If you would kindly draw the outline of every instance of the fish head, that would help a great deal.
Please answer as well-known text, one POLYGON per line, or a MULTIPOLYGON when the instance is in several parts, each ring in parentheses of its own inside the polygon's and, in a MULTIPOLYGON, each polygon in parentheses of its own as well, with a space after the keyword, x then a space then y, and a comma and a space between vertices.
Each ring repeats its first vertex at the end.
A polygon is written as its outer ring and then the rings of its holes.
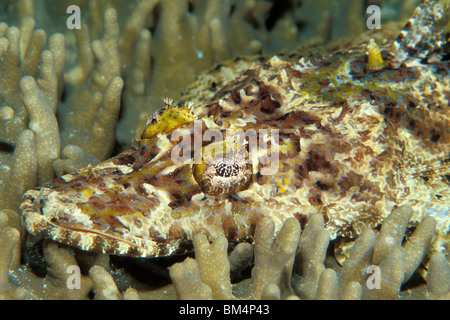
POLYGON ((279 130, 270 126, 280 116, 275 110, 281 105, 275 98, 251 84, 237 94, 234 90, 212 104, 194 108, 191 104, 173 107, 170 103, 149 119, 141 135, 128 150, 102 163, 68 174, 24 194, 21 206, 26 228, 29 232, 90 251, 137 256, 153 257, 185 252, 190 249, 190 241, 196 233, 205 232, 211 239, 224 234, 233 242, 251 238, 257 221, 272 212, 282 220, 281 209, 286 209, 286 202, 279 199, 286 191, 287 168, 296 164, 281 163, 295 157, 289 136, 281 137, 283 155, 280 160, 280 137, 279 130), (249 101, 236 101, 236 96, 243 97, 249 101), (256 112, 254 106, 263 104, 256 112))

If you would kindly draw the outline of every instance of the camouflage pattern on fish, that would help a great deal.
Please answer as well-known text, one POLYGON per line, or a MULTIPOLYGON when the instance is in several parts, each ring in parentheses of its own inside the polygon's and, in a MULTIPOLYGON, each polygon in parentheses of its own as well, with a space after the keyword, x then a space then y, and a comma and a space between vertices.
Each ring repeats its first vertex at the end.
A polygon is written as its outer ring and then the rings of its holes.
POLYGON ((251 241, 257 221, 270 215, 278 230, 287 218, 294 217, 304 224, 312 214, 322 214, 332 237, 354 238, 366 227, 374 228, 384 220, 394 207, 407 204, 414 208, 413 223, 428 215, 436 217, 440 248, 448 246, 450 222, 450 99, 449 22, 449 1, 425 1, 417 9, 397 39, 388 45, 380 47, 372 40, 365 46, 322 57, 286 61, 276 56, 245 72, 221 88, 206 104, 173 106, 170 100, 148 122, 140 138, 135 141, 130 149, 102 163, 61 177, 25 194, 20 208, 27 230, 32 234, 45 237, 89 251, 151 257, 187 252, 194 235, 203 231, 211 240, 223 234, 232 242, 251 241))

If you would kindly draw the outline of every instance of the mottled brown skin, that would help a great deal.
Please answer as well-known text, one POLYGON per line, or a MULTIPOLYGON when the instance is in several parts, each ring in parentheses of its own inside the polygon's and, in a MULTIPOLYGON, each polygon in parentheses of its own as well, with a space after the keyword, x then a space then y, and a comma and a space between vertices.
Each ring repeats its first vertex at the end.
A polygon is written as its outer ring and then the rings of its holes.
MULTIPOLYGON (((369 52, 362 48, 353 49, 341 54, 288 63, 275 57, 253 69, 247 71, 218 91, 209 102, 202 105, 177 108, 169 105, 149 122, 142 135, 129 150, 103 163, 60 178, 46 185, 40 190, 31 190, 24 195, 21 210, 29 232, 92 251, 152 257, 184 252, 195 234, 203 231, 211 239, 224 233, 233 242, 251 239, 257 222, 264 216, 271 216, 278 230, 286 219, 293 216, 304 222, 313 214, 323 214, 332 237, 355 237, 366 227, 374 228, 397 206, 409 203, 415 210, 413 222, 428 214, 437 218, 441 244, 448 243, 450 219, 449 204, 450 96, 450 62, 445 58, 429 60, 412 55, 402 60, 391 53, 400 51, 394 43, 393 49, 381 48, 382 66, 367 66, 369 52), (208 129, 225 133, 226 129, 261 130, 279 130, 279 162, 276 174, 264 175, 264 160, 270 155, 249 150, 250 158, 258 160, 248 166, 251 178, 239 188, 216 193, 209 192, 208 185, 200 185, 192 170, 192 161, 182 164, 175 163, 171 156, 174 147, 195 144, 195 136, 203 136, 208 129), (191 139, 171 139, 175 129, 183 129, 191 139)), ((427 56, 438 53, 441 47, 428 51, 427 56)), ((267 143, 269 151, 275 147, 269 139, 267 143)), ((203 141, 200 146, 204 147, 212 142, 203 141)), ((263 136, 257 134, 257 141, 264 140, 263 136)))

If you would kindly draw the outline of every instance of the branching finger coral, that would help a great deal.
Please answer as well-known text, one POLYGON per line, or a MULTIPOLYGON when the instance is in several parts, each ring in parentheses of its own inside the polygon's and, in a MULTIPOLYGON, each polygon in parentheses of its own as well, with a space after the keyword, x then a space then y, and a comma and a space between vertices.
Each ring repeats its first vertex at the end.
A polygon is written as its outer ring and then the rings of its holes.
POLYGON ((59 118, 61 129, 61 138, 63 146, 71 144, 78 146, 88 153, 100 160, 104 160, 111 154, 115 141, 115 133, 120 107, 120 102, 123 85, 123 81, 121 77, 120 62, 118 45, 119 33, 116 10, 112 8, 105 11, 104 20, 104 34, 101 40, 95 40, 91 43, 88 37, 88 31, 78 30, 78 45, 82 53, 79 66, 71 71, 67 76, 67 102, 60 106, 59 118))
POLYGON ((202 282, 210 287, 212 291, 212 295, 213 299, 232 299, 232 294, 230 278, 230 267, 227 254, 228 242, 224 236, 216 239, 211 245, 204 234, 200 234, 195 236, 193 241, 196 254, 195 258, 198 265, 202 282), (215 270, 214 274, 211 273, 211 270, 215 270))
MULTIPOLYGON (((408 281, 411 272, 414 273, 420 262, 424 259, 435 231, 433 218, 425 217, 402 247, 405 229, 398 230, 395 225, 405 225, 412 213, 410 208, 406 206, 395 209, 388 218, 386 227, 377 238, 373 230, 367 229, 360 235, 342 269, 331 266, 326 260, 329 235, 324 229, 323 218, 319 215, 312 216, 301 236, 298 221, 288 219, 274 241, 273 222, 268 218, 260 221, 255 236, 255 254, 252 275, 253 298, 274 299, 286 298, 321 299, 398 299, 402 285, 408 281), (384 246, 386 239, 390 239, 396 246, 384 246), (410 246, 415 246, 418 253, 411 255, 410 246), (375 252, 383 259, 375 263, 375 252), (292 264, 296 256, 294 269, 292 264), (418 254, 422 259, 417 259, 418 254)), ((226 248, 226 241, 218 239, 218 244, 209 245, 204 235, 197 235, 196 256, 207 255, 209 259, 194 260, 189 258, 183 262, 171 267, 171 276, 179 298, 212 299, 211 287, 205 284, 205 280, 214 285, 219 282, 224 288, 229 288, 229 281, 223 273, 228 267, 224 268, 211 263, 220 257, 225 258, 225 251, 210 250, 210 246, 226 248), (207 281, 202 278, 202 273, 207 273, 207 281)), ((450 285, 449 279, 450 271, 448 263, 443 255, 438 252, 432 255, 427 278, 430 298, 444 297, 450 285)))
POLYGON ((29 299, 64 300, 73 300, 88 299, 89 293, 92 289, 92 282, 90 278, 81 274, 77 273, 78 265, 73 255, 65 248, 60 246, 56 243, 47 240, 44 244, 43 252, 47 267, 47 273, 44 278, 36 276, 29 266, 21 266, 17 269, 9 269, 9 276, 10 286, 15 290, 23 290, 22 298, 29 299))
POLYGON ((0 207, 16 209, 22 193, 28 189, 52 179, 54 175, 52 167, 53 160, 59 158, 60 148, 60 136, 55 115, 64 64, 64 37, 60 34, 52 35, 48 43, 49 49, 42 51, 47 42, 45 31, 33 31, 34 25, 34 19, 30 18, 24 20, 21 30, 12 26, 1 31, 5 36, 0 42, 2 57, 0 61, 0 69, 2 73, 0 80, 1 99, 0 104, 4 104, 1 108, 0 140, 6 145, 11 145, 15 151, 11 154, 7 148, 2 148, 0 160, 2 167, 6 169, 0 175, 0 181, 3 181, 0 191, 0 207))
POLYGON ((404 261, 405 257, 403 251, 397 247, 396 249, 392 250, 390 254, 379 266, 379 272, 382 276, 380 280, 379 287, 370 287, 367 285, 363 287, 362 295, 363 299, 374 300, 378 299, 389 300, 393 300, 398 299, 400 288, 405 279, 405 268, 404 261))
MULTIPOLYGON (((408 206, 403 206, 393 211, 386 220, 377 239, 374 251, 373 263, 378 264, 388 257, 392 251, 400 248, 403 240, 406 227, 413 213, 413 209, 408 206)), ((423 260, 431 242, 436 226, 436 222, 434 218, 430 217, 426 217, 415 231, 413 235, 404 246, 405 272, 405 282, 409 279, 419 264, 423 260)))
POLYGON ((27 190, 34 187, 37 182, 37 162, 35 142, 35 135, 31 130, 26 129, 19 134, 16 141, 16 147, 12 156, 8 159, 6 155, 1 160, 10 160, 2 164, 10 166, 11 170, 4 175, 7 177, 2 177, 2 187, 0 187, 0 207, 16 210, 18 209, 18 204, 23 193, 27 190))
POLYGON ((28 266, 20 265, 21 247, 21 242, 20 235, 22 231, 20 224, 20 218, 18 213, 12 210, 5 209, 0 212, 0 259, 0 297, 3 299, 87 299, 92 286, 90 278, 79 274, 78 283, 79 287, 70 287, 68 283, 72 281, 69 267, 73 267, 78 268, 78 264, 72 254, 65 248, 61 247, 56 243, 47 240, 44 245, 43 252, 47 267, 47 275, 43 278, 37 277, 28 266))
MULTIPOLYGON (((58 159, 60 155, 60 139, 58 125, 55 116, 47 98, 39 88, 34 79, 30 76, 26 76, 20 80, 20 85, 24 98, 24 105, 30 118, 29 128, 34 132, 35 136, 36 153, 38 174, 38 184, 40 185, 47 181, 51 180, 54 176, 52 165, 54 160, 58 159)), ((52 55, 50 52, 48 52, 51 57, 52 55)))
MULTIPOLYGON (((247 260, 249 249, 247 245, 236 247, 228 258, 227 253, 228 242, 224 237, 218 238, 210 245, 205 235, 199 234, 194 237, 194 246, 196 254, 195 260, 188 258, 182 263, 176 264, 170 268, 170 274, 179 299, 233 299, 230 277, 230 260, 234 260, 239 256, 243 256, 237 260, 247 260)), ((291 219, 286 222, 276 238, 274 240, 274 225, 270 218, 266 218, 258 225, 255 237, 255 265, 253 272, 252 296, 256 298, 275 298, 286 297, 292 294, 290 283, 293 263, 300 233, 300 225, 295 219, 291 219)))
POLYGON ((427 279, 429 295, 430 299, 444 299, 449 297, 450 289, 450 264, 442 253, 436 252, 432 255, 428 269, 427 279))
MULTIPOLYGON (((287 219, 275 240, 273 237, 275 228, 273 222, 270 218, 265 218, 259 222, 255 232, 255 244, 254 253, 255 265, 252 272, 253 284, 253 294, 256 299, 260 299, 264 292, 268 294, 266 290, 267 285, 273 285, 277 286, 282 298, 293 293, 290 283, 294 259, 298 244, 301 231, 300 225, 296 219, 287 219)), ((271 292, 275 291, 273 286, 267 289, 271 292)))
MULTIPOLYGON (((345 262, 342 269, 338 273, 325 267, 325 256, 329 241, 326 232, 323 232, 323 221, 318 217, 312 217, 301 237, 297 261, 300 278, 294 279, 294 289, 299 296, 308 299, 398 299, 402 284, 406 283, 423 260, 430 247, 435 230, 435 220, 430 217, 425 217, 403 246, 406 227, 413 212, 409 206, 403 206, 393 210, 383 224, 380 234, 376 236, 373 230, 367 229, 359 236, 352 249, 350 256, 345 262), (378 271, 381 277, 377 286, 368 284, 372 270, 378 271), (316 229, 315 233, 310 231, 316 229)), ((441 294, 446 289, 435 289, 441 294)))
POLYGON ((105 269, 100 266, 95 266, 90 269, 89 274, 93 282, 94 287, 95 299, 102 300, 120 300, 123 299, 115 284, 113 279, 109 273, 105 269))
POLYGON ((324 224, 323 217, 319 215, 313 215, 309 221, 306 227, 300 238, 298 251, 297 255, 296 270, 300 277, 294 280, 296 283, 294 286, 297 295, 302 299, 312 299, 315 295, 320 278, 320 276, 325 269, 324 263, 326 256, 327 249, 330 239, 330 235, 324 228, 324 224))
POLYGON ((227 254, 228 242, 224 237, 217 238, 211 245, 204 234, 199 234, 195 236, 193 241, 196 254, 195 260, 189 259, 185 260, 182 264, 177 264, 170 268, 170 274, 174 283, 178 298, 183 299, 211 299, 233 299, 232 290, 230 279, 230 265, 227 254), (183 284, 184 281, 188 281, 188 285, 183 284))
POLYGON ((345 263, 339 277, 338 298, 345 299, 352 297, 352 299, 360 299, 362 287, 366 284, 363 282, 367 279, 366 272, 367 266, 371 264, 376 240, 376 236, 373 230, 366 229, 359 237, 354 246, 351 254, 349 258, 345 263))
POLYGON ((69 266, 77 266, 75 259, 65 248, 59 248, 57 243, 51 242, 46 242, 44 249, 44 254, 47 265, 47 273, 46 277, 42 279, 37 277, 27 268, 20 265, 20 235, 19 230, 10 225, 17 226, 17 222, 18 214, 11 210, 4 210, 0 212, 0 242, 3 244, 0 247, 0 296, 4 299, 31 299, 35 298, 46 299, 86 299, 88 294, 91 289, 91 283, 89 278, 85 276, 81 276, 80 281, 80 288, 76 288, 70 289, 67 283, 71 274, 67 272, 69 266))
POLYGON ((175 287, 177 298, 181 300, 190 300, 194 299, 205 300, 212 300, 212 291, 210 287, 201 281, 200 273, 197 262, 194 259, 188 258, 182 263, 176 264, 170 268, 170 275, 175 287))
POLYGON ((45 294, 44 299, 65 299, 73 300, 86 299, 92 287, 92 281, 86 276, 80 276, 79 282, 80 280, 79 288, 73 288, 68 285, 69 278, 72 274, 68 268, 71 266, 78 266, 76 261, 72 254, 65 248, 60 248, 57 243, 51 242, 46 242, 44 245, 44 256, 47 263, 47 275, 44 280, 45 294))
POLYGON ((436 225, 435 219, 429 216, 424 218, 407 242, 402 246, 406 227, 413 213, 413 209, 408 206, 403 206, 393 210, 383 224, 381 231, 377 238, 373 252, 372 264, 380 267, 382 290, 376 290, 370 289, 366 286, 363 291, 363 298, 368 299, 397 299, 401 285, 407 281, 415 271, 424 258, 431 244, 431 240, 434 236, 436 225))

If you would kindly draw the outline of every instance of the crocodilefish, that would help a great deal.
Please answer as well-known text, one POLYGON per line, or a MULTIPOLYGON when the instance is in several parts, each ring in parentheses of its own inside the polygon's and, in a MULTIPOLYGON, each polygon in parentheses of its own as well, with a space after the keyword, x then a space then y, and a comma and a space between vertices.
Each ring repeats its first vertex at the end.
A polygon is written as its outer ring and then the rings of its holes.
POLYGON ((380 45, 371 40, 366 45, 334 54, 288 61, 276 56, 240 74, 237 78, 220 88, 208 102, 198 105, 187 103, 176 106, 168 98, 164 107, 150 118, 141 135, 128 150, 102 163, 68 174, 24 194, 20 207, 27 232, 89 251, 147 257, 154 257, 186 252, 192 248, 191 241, 196 233, 205 233, 210 240, 224 234, 230 242, 251 241, 256 224, 262 217, 270 216, 278 231, 287 218, 294 217, 304 224, 312 214, 321 214, 332 237, 354 238, 365 228, 378 226, 396 206, 409 205, 414 209, 412 224, 429 215, 436 218, 441 248, 448 248, 450 221, 450 100, 449 1, 426 1, 419 5, 397 38, 392 42, 380 45))

